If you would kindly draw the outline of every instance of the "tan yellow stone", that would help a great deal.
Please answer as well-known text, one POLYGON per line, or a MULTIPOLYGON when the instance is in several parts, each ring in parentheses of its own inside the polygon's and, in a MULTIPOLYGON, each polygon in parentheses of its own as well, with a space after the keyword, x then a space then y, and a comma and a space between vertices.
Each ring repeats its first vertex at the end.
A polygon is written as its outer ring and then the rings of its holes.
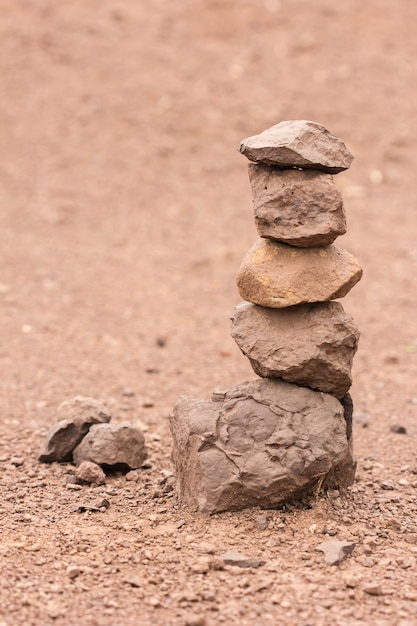
POLYGON ((298 248, 275 241, 260 239, 253 245, 244 258, 237 276, 237 284, 241 296, 244 300, 267 307, 282 308, 304 303, 326 301, 344 297, 362 276, 362 269, 353 255, 334 244, 328 246, 311 248, 298 248))

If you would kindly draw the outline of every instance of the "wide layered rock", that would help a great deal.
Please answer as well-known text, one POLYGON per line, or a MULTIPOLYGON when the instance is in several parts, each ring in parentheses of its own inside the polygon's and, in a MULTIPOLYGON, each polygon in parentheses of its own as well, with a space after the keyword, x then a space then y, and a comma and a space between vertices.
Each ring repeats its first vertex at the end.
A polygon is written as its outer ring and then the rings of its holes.
POLYGON ((252 161, 284 168, 295 167, 320 170, 331 173, 337 173, 347 169, 351 164, 353 157, 342 141, 328 131, 321 125, 312 121, 300 120, 283 121, 264 131, 258 135, 250 137, 242 141, 240 145, 240 152, 252 161))
POLYGON ((332 394, 341 399, 348 391, 352 383, 351 371, 353 358, 358 346, 359 332, 351 316, 345 313, 341 304, 333 301, 327 302, 297 305, 289 308, 281 309, 267 308, 245 302, 236 307, 232 319, 231 335, 250 362, 255 373, 263 377, 277 378, 332 394))
POLYGON ((321 172, 310 170, 301 171, 297 169, 282 170, 259 164, 249 164, 249 176, 251 184, 255 216, 255 223, 260 236, 281 241, 295 246, 304 247, 330 245, 339 235, 346 233, 346 221, 341 194, 331 175, 321 172))
POLYGON ((41 447, 38 457, 40 462, 51 463, 55 461, 61 462, 70 461, 72 458, 72 453, 75 448, 81 441, 93 424, 106 423, 110 421, 111 416, 106 406, 99 401, 93 398, 82 396, 77 396, 69 400, 63 402, 59 407, 57 413, 58 422, 53 425, 41 447))
POLYGON ((334 244, 324 247, 298 248, 281 243, 264 239, 260 239, 253 245, 244 258, 237 276, 237 284, 241 296, 244 300, 267 307, 282 308, 304 303, 326 301, 344 297, 362 276, 362 270, 357 261, 350 253, 334 244))
POLYGON ((105 467, 116 466, 120 466, 126 469, 137 469, 141 467, 147 455, 145 447, 144 437, 141 431, 136 427, 128 423, 123 423, 118 425, 104 424, 95 425, 91 427, 88 433, 73 452, 73 458, 76 465, 80 465, 83 461, 89 461, 105 467))
POLYGON ((319 485, 342 487, 351 484, 354 478, 355 467, 342 404, 333 396, 274 379, 262 379, 215 392, 211 400, 204 400, 183 396, 179 398, 170 417, 171 430, 173 437, 173 458, 179 482, 179 496, 182 503, 207 514, 253 506, 274 507, 290 499, 314 492, 319 485))

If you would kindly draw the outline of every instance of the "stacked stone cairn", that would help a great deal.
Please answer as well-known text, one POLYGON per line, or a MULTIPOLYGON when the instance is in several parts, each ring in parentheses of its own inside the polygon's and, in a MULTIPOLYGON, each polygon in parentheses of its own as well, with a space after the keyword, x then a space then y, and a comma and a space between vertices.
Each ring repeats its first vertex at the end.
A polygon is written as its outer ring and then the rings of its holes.
POLYGON ((354 256, 332 242, 347 231, 341 193, 334 183, 332 175, 347 169, 353 158, 343 142, 319 124, 308 121, 285 121, 241 142, 240 151, 248 158, 256 224, 260 237, 245 256, 237 276, 237 285, 244 302, 237 306, 232 317, 231 334, 259 378, 230 388, 215 390, 210 401, 183 396, 179 398, 170 417, 173 440, 173 460, 177 471, 180 502, 206 514, 255 506, 272 509, 287 501, 318 492, 321 488, 344 488, 353 483, 356 466, 352 449, 352 402, 348 391, 352 382, 351 369, 360 334, 353 320, 335 300, 346 295, 361 278, 362 271, 354 256))

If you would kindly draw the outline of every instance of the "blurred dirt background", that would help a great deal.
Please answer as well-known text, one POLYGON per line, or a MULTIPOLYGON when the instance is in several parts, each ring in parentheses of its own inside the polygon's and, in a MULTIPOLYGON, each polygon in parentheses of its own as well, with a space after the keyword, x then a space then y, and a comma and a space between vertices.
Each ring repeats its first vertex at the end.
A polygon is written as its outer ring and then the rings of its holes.
POLYGON ((417 370, 417 235, 416 190, 417 66, 415 29, 417 4, 408 1, 206 0, 74 0, 68 4, 43 0, 0 0, 0 315, 1 323, 0 366, 0 625, 109 625, 320 624, 417 624, 415 573, 417 550, 416 374, 417 370), (240 300, 234 281, 241 259, 255 238, 246 159, 237 152, 239 141, 285 119, 312 119, 342 138, 356 157, 350 170, 334 178, 344 194, 349 233, 339 240, 364 266, 364 278, 342 302, 363 333, 354 367, 355 441, 359 478, 347 495, 322 494, 308 504, 271 511, 252 510, 205 519, 178 508, 174 492, 165 488, 172 482, 168 414, 179 394, 209 397, 214 387, 232 385, 255 376, 229 335, 229 315, 240 300), (114 475, 103 488, 67 489, 68 466, 40 466, 35 457, 60 403, 78 393, 99 398, 111 407, 114 422, 129 420, 145 428, 150 462, 136 483, 114 475), (257 570, 204 570, 203 563, 231 548, 267 562, 257 570), (356 542, 354 553, 338 567, 327 566, 315 548, 328 535, 356 542), (105 494, 112 506, 104 513, 74 512, 77 504, 105 494), (403 425, 407 434, 392 433, 393 425, 403 425))

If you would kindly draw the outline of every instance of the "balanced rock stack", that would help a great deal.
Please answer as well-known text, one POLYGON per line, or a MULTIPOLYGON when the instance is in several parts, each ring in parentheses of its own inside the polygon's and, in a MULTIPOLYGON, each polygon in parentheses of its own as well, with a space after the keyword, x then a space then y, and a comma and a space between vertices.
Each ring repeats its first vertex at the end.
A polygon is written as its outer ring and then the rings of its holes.
POLYGON ((353 482, 356 466, 352 451, 352 403, 350 395, 352 360, 357 348, 359 333, 353 320, 334 299, 344 297, 361 278, 362 270, 353 256, 332 242, 347 230, 341 193, 333 182, 332 175, 348 168, 353 158, 343 142, 317 123, 306 121, 286 121, 243 141, 239 150, 251 161, 249 169, 256 223, 260 238, 247 253, 238 272, 237 283, 243 301, 233 313, 231 334, 260 379, 215 391, 210 401, 180 396, 170 418, 173 437, 173 459, 177 470, 180 501, 208 514, 252 506, 272 507, 316 491, 322 487, 345 487, 353 482))

